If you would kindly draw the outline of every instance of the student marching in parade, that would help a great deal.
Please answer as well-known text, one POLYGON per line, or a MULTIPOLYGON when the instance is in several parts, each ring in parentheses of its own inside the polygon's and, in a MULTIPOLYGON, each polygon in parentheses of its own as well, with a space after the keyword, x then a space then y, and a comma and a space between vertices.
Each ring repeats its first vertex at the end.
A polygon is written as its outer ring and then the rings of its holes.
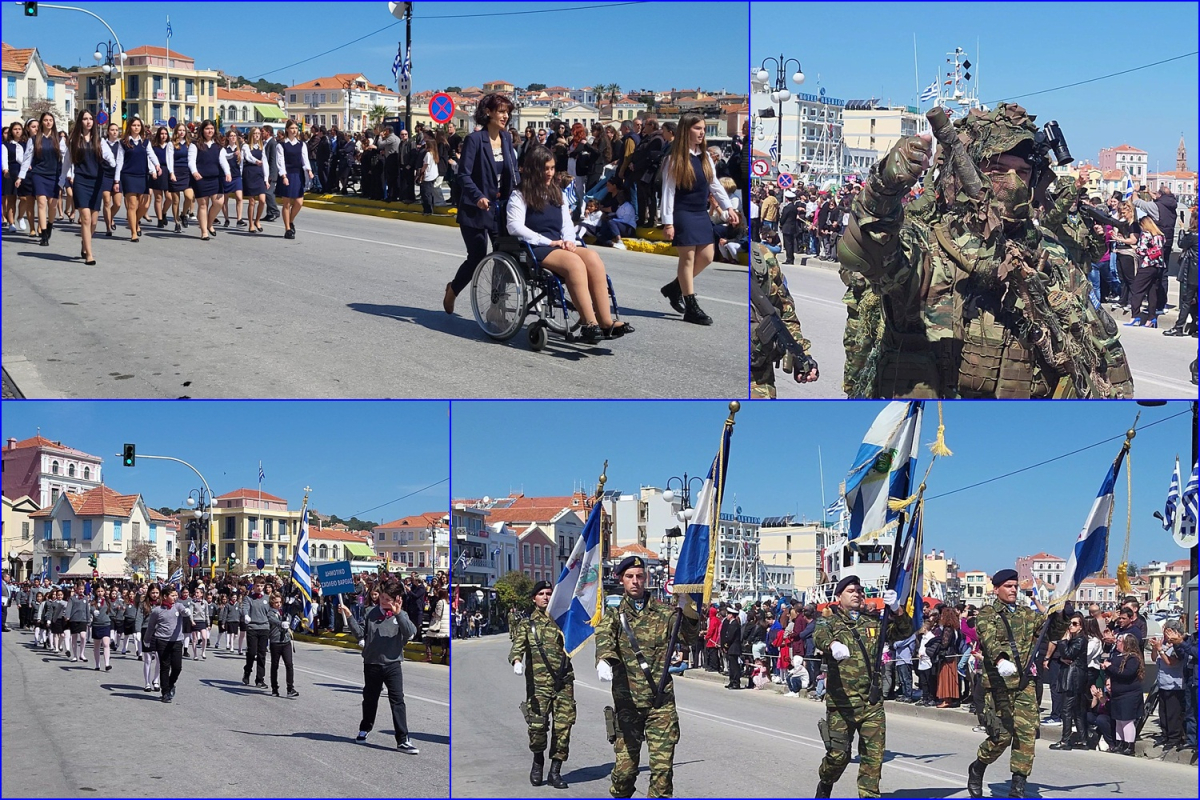
POLYGON ((122 619, 121 655, 127 654, 130 641, 134 642, 134 658, 141 658, 140 632, 136 626, 139 598, 133 591, 127 590, 123 593, 124 611, 122 619))
POLYGON ((145 692, 150 692, 159 689, 159 683, 161 663, 150 643, 149 636, 149 626, 152 612, 158 608, 161 597, 161 591, 157 585, 152 584, 147 588, 145 596, 138 605, 136 624, 139 634, 143 664, 145 692))
POLYGON ((102 190, 103 171, 105 166, 116 167, 116 160, 109 149, 102 141, 91 112, 84 110, 79 112, 70 137, 66 161, 67 179, 73 188, 73 193, 80 216, 81 256, 89 267, 96 264, 92 246, 97 217, 103 201, 102 190))
POLYGON ((217 209, 222 200, 221 177, 227 183, 233 181, 226 152, 217 140, 215 123, 211 120, 205 120, 200 124, 198 141, 189 147, 189 168, 193 181, 192 186, 196 203, 197 219, 201 229, 201 241, 209 241, 215 234, 215 221, 217 209))
POLYGON ((18 220, 24 219, 26 223, 25 230, 32 236, 40 235, 37 228, 36 199, 34 195, 32 182, 16 183, 26 152, 31 146, 38 132, 39 124, 36 119, 31 119, 26 122, 20 141, 22 157, 22 161, 15 164, 11 168, 18 201, 18 220))
POLYGON ((169 177, 168 185, 171 214, 174 220, 174 232, 178 233, 189 225, 189 217, 195 201, 190 164, 194 147, 190 142, 190 137, 186 125, 180 123, 176 127, 166 148, 167 156, 165 162, 169 177))
POLYGON ((101 655, 103 654, 105 671, 111 671, 110 654, 111 645, 112 623, 111 606, 102 589, 96 588, 89 604, 90 608, 90 622, 95 668, 96 672, 101 669, 101 655))
POLYGON ((266 207, 266 192, 269 170, 265 155, 261 128, 251 128, 241 149, 241 155, 243 167, 243 194, 248 200, 247 212, 248 228, 251 232, 263 232, 261 220, 266 207))
POLYGON ((243 191, 243 181, 242 142, 239 132, 232 128, 226 133, 224 149, 231 177, 221 188, 223 196, 222 214, 224 227, 228 227, 230 223, 228 211, 228 206, 231 200, 235 203, 235 214, 237 227, 243 227, 245 223, 242 217, 243 191))
POLYGON ((403 689, 402 667, 405 644, 416 635, 417 629, 407 614, 401 610, 400 605, 404 592, 401 581, 389 577, 380 587, 379 606, 364 614, 362 624, 355 619, 338 595, 338 611, 363 648, 364 678, 362 716, 356 741, 364 743, 373 727, 383 686, 387 686, 397 747, 401 753, 416 755, 420 753, 409 737, 403 689))
POLYGON ((712 320, 699 306, 695 295, 694 278, 712 262, 714 249, 714 229, 709 213, 710 197, 715 198, 730 224, 736 226, 739 221, 738 213, 725 190, 718 180, 713 162, 707 151, 704 119, 697 114, 684 114, 678 124, 678 134, 672 143, 664 172, 661 209, 664 232, 679 252, 677 278, 659 290, 676 311, 682 314, 684 321, 702 325, 712 325, 712 320))
POLYGON ((49 634, 45 613, 47 607, 49 603, 44 592, 38 591, 35 596, 33 610, 33 614, 35 633, 35 644, 39 647, 47 647, 49 634))
POLYGON ((51 652, 56 654, 65 653, 64 638, 65 622, 66 618, 65 613, 66 606, 63 600, 63 593, 61 589, 54 589, 51 593, 51 598, 47 603, 44 615, 48 623, 50 647, 51 652))
POLYGON ((279 697, 279 682, 278 677, 280 660, 283 660, 285 667, 286 693, 289 698, 299 697, 299 693, 294 688, 293 647, 292 634, 288 618, 282 612, 282 597, 279 593, 271 596, 267 615, 270 627, 269 636, 271 659, 271 689, 274 696, 279 697))
POLYGON ((161 701, 165 703, 172 702, 177 681, 182 669, 183 622, 190 614, 188 608, 176 602, 177 593, 174 587, 168 585, 162 592, 160 604, 152 609, 147 620, 148 648, 157 652, 159 662, 163 666, 161 688, 161 701))
POLYGON ((182 654, 183 659, 189 657, 190 653, 190 645, 192 644, 194 627, 192 611, 192 600, 190 590, 184 585, 180 590, 177 602, 181 607, 189 612, 185 617, 183 623, 182 654))
POLYGON ((58 208, 61 186, 64 181, 63 162, 66 157, 66 143, 60 139, 56 125, 56 119, 52 113, 47 112, 41 115, 37 134, 25 149, 23 161, 16 183, 18 189, 27 179, 32 184, 33 194, 36 199, 40 246, 48 246, 58 208))
POLYGON ((3 151, 0 155, 3 159, 3 221, 6 227, 6 233, 16 230, 17 218, 18 195, 15 182, 24 154, 23 140, 24 128, 19 121, 14 121, 8 128, 4 144, 3 151))
POLYGON ((157 222, 157 228, 162 229, 167 226, 167 212, 169 208, 170 180, 170 171, 173 167, 167 156, 171 133, 165 126, 159 126, 155 130, 151 139, 151 147, 159 166, 157 176, 151 179, 148 186, 152 199, 157 222))
POLYGON ((255 668, 255 688, 267 688, 265 681, 266 656, 269 649, 269 638, 270 626, 267 614, 269 607, 261 577, 255 583, 252 590, 243 600, 240 606, 241 620, 246 628, 247 639, 246 660, 243 672, 243 685, 250 685, 251 670, 255 668))
POLYGON ((90 617, 90 609, 88 600, 84 595, 84 583, 78 582, 67 604, 66 612, 70 637, 69 642, 72 662, 78 661, 87 662, 86 649, 87 633, 90 617))
POLYGON ((191 646, 192 650, 192 660, 207 659, 207 651, 210 641, 210 605, 206 599, 204 592, 204 584, 197 584, 195 595, 191 602, 192 620, 191 646))
MULTIPOLYGON (((233 603, 231 598, 221 595, 219 599, 218 617, 224 637, 226 652, 232 652, 234 640, 238 635, 240 616, 238 608, 233 603)), ((241 655, 240 648, 238 654, 241 655)))
POLYGON ((125 134, 121 142, 124 158, 114 186, 125 196, 127 222, 133 243, 140 242, 141 223, 148 209, 149 197, 149 179, 158 177, 159 163, 148 140, 144 138, 144 124, 140 118, 134 117, 128 121, 125 134))
POLYGON ((295 239, 295 219, 302 208, 305 185, 305 179, 311 180, 313 176, 306 144, 298 139, 298 126, 295 120, 289 119, 285 127, 285 138, 276 149, 276 166, 279 176, 275 191, 276 198, 281 203, 283 221, 285 226, 285 239, 295 239))
POLYGON ((107 128, 107 136, 102 143, 112 157, 111 163, 107 158, 101 168, 101 186, 103 215, 106 226, 106 237, 112 237, 115 226, 115 216, 122 206, 122 195, 115 182, 123 167, 124 149, 121 145, 120 126, 115 122, 110 122, 107 128))

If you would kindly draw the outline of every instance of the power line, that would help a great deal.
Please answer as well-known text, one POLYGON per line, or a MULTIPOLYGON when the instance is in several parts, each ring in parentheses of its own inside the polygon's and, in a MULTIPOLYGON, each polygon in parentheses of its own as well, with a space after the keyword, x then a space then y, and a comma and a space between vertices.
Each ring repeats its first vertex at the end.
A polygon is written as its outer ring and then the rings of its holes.
MULTIPOLYGON (((972 484, 928 497, 926 500, 938 499, 1004 479, 1046 465, 1118 440, 1124 440, 1126 434, 1122 433, 1117 435, 1078 449, 1007 473, 972 484)), ((1145 424, 1138 429, 1140 431, 1185 415, 1191 414, 1191 410, 1186 410, 1157 421, 1145 424)))
POLYGON ((1005 98, 995 101, 990 101, 985 105, 994 105, 999 102, 1013 100, 1047 93, 1095 82, 1157 66, 1197 55, 1198 51, 1192 52, 1144 65, 1116 72, 1102 76, 1088 79, 1060 86, 1005 98))
MULTIPOLYGON (((451 14, 413 17, 422 20, 445 19, 461 19, 487 17, 498 17, 567 12, 642 4, 651 0, 628 0, 622 2, 570 7, 565 8, 559 7, 521 11, 477 13, 473 14, 451 14)), ((385 26, 339 46, 288 65, 258 74, 257 79, 261 79, 268 75, 303 64, 350 46, 401 24, 405 20, 398 20, 385 26)))
POLYGON ((369 509, 352 514, 352 517, 356 517, 395 503, 421 493, 427 490, 448 482, 449 478, 445 478, 408 494, 369 509))

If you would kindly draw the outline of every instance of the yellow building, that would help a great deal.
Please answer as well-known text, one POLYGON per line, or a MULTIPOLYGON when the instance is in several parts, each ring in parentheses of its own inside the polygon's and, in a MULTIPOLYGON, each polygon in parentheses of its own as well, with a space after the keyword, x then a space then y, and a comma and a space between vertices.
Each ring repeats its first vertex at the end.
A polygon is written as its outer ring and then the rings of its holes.
POLYGON ((969 604, 979 607, 988 602, 992 587, 987 573, 980 570, 969 570, 962 573, 963 594, 961 599, 969 604))
MULTIPOLYGON (((261 558, 264 562, 263 571, 286 571, 291 565, 291 561, 298 538, 301 515, 299 510, 289 510, 285 499, 254 489, 239 489, 214 498, 213 519, 213 535, 217 544, 218 566, 226 567, 230 556, 237 558, 236 566, 243 572, 256 572, 256 561, 261 558)), ((181 542, 181 550, 186 550, 186 544, 181 542)))
MULTIPOLYGON (((128 117, 139 116, 148 125, 165 123, 173 117, 180 122, 199 122, 205 119, 215 119, 217 105, 216 92, 221 73, 213 69, 198 70, 192 57, 157 46, 141 46, 127 51, 123 69, 115 74, 124 76, 124 96, 118 83, 112 87, 111 98, 118 108, 116 120, 120 122, 119 111, 121 99, 126 100, 128 117)), ((101 65, 84 67, 79 70, 79 106, 96 114, 106 96, 105 75, 101 65)))
POLYGON ((37 504, 26 495, 15 499, 3 497, 3 548, 6 560, 5 565, 14 581, 28 580, 31 576, 33 569, 34 544, 33 535, 34 524, 29 515, 39 510, 37 504))
POLYGON ((842 111, 842 135, 846 147, 873 151, 881 158, 902 138, 917 135, 925 126, 924 117, 913 107, 883 107, 858 110, 847 108, 842 111))
POLYGON ((832 539, 836 534, 830 529, 818 523, 793 523, 787 518, 766 518, 758 531, 759 557, 767 567, 791 567, 793 571, 791 589, 793 594, 804 592, 811 594, 824 582, 821 570, 821 552, 827 544, 827 539, 832 539))
POLYGON ((1166 607, 1183 603, 1186 586, 1191 577, 1189 573, 1189 560, 1185 558, 1168 563, 1154 562, 1142 570, 1141 576, 1147 583, 1149 600, 1161 604, 1166 607))

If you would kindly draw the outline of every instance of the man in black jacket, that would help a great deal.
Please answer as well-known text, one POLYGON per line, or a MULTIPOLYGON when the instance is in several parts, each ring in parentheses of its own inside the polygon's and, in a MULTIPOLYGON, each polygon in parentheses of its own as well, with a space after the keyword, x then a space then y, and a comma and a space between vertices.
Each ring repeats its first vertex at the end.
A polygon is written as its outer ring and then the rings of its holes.
POLYGON ((403 202, 415 202, 415 166, 413 166, 413 154, 414 146, 408 131, 402 130, 399 137, 400 141, 396 166, 396 171, 393 178, 396 182, 395 189, 398 194, 390 194, 389 197, 397 197, 403 202))
POLYGON ((819 257, 823 260, 836 260, 836 239, 840 226, 840 212, 832 196, 827 195, 817 213, 817 226, 819 230, 821 253, 819 257))
POLYGON ((738 610, 731 604, 726 610, 727 616, 721 627, 721 645, 726 657, 727 672, 729 680, 725 688, 730 689, 741 689, 740 681, 741 673, 742 636, 738 610))
POLYGON ((795 192, 788 190, 784 194, 784 204, 779 211, 779 227, 786 255, 783 265, 794 265, 794 255, 799 246, 799 238, 801 229, 795 192))
POLYGON ((1155 202, 1159 212, 1158 226, 1163 234, 1163 263, 1166 268, 1162 271, 1157 311, 1161 313, 1165 306, 1169 281, 1170 259, 1175 239, 1175 230, 1178 212, 1177 200, 1168 186, 1164 185, 1159 188, 1155 202))

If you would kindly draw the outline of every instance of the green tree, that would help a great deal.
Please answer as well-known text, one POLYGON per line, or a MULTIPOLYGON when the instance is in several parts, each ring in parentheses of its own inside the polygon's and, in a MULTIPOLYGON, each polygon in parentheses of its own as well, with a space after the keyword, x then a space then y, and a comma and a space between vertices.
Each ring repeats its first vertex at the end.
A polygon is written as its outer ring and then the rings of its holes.
POLYGON ((149 562, 158 558, 159 552, 156 545, 146 540, 138 540, 131 543, 126 552, 126 571, 129 575, 138 574, 147 577, 154 577, 148 575, 149 569, 149 562))
POLYGON ((532 610, 533 606, 531 595, 533 587, 533 582, 531 578, 518 571, 511 571, 506 573, 494 583, 493 588, 497 593, 500 608, 506 613, 508 608, 515 607, 524 613, 532 610))
POLYGON ((525 91, 532 92, 539 92, 544 90, 548 87, 543 83, 531 83, 526 87, 525 91))
POLYGON ((443 90, 447 93, 462 93, 462 87, 456 86, 448 86, 443 90))
POLYGON ((373 124, 379 124, 388 114, 388 109, 382 105, 375 105, 368 111, 368 117, 373 124))

